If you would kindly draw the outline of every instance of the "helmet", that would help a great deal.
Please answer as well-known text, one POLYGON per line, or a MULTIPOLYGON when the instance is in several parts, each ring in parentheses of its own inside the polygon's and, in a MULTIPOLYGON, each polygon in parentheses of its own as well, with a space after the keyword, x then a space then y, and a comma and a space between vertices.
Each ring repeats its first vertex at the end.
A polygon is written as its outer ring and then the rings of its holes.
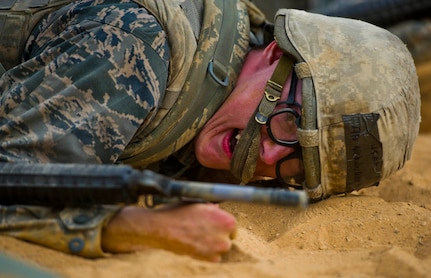
POLYGON ((282 9, 277 12, 274 23, 275 27, 274 34, 277 43, 287 56, 293 58, 296 75, 302 80, 302 113, 300 126, 296 132, 301 146, 305 173, 304 187, 307 191, 311 200, 319 200, 329 196, 352 191, 378 184, 380 180, 400 169, 411 156, 413 145, 419 131, 420 115, 420 95, 418 81, 413 60, 405 45, 394 35, 386 30, 358 20, 326 16, 298 10, 282 9))

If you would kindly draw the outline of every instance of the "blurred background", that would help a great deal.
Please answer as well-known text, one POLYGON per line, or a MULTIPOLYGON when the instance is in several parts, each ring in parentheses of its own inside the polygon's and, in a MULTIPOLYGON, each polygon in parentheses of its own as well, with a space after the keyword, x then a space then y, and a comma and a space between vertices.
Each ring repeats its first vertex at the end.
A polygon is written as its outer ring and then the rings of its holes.
POLYGON ((431 20, 431 0, 302 0, 252 0, 265 14, 268 20, 272 22, 276 11, 281 8, 289 8, 300 9, 332 16, 338 16, 363 20, 387 29, 399 37, 406 45, 412 54, 415 61, 421 92, 422 107, 421 108, 422 120, 420 128, 420 133, 426 133, 431 132, 431 20))

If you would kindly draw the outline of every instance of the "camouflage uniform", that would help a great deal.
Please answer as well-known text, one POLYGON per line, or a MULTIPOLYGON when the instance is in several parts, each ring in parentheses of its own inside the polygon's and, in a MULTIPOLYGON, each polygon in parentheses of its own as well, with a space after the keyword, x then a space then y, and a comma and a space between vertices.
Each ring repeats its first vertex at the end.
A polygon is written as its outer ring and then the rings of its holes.
MULTIPOLYGON (((121 163, 136 156, 136 151, 143 152, 138 140, 146 140, 142 133, 148 126, 150 135, 162 116, 160 112, 166 105, 167 94, 181 90, 188 70, 184 73, 179 65, 170 63, 180 54, 173 51, 171 37, 165 33, 162 16, 156 18, 138 3, 145 0, 86 0, 76 2, 51 13, 39 23, 33 31, 25 48, 23 62, 7 71, 0 80, 0 161, 40 163, 53 162, 82 163, 121 163)), ((88 257, 104 256, 101 246, 101 229, 122 206, 102 206, 83 208, 58 208, 19 206, 0 207, 0 232, 66 252, 88 257)), ((248 22, 241 18, 238 24, 243 24, 231 60, 236 66, 240 66, 247 52, 249 31, 248 22)), ((228 92, 232 89, 238 73, 230 64, 228 92)), ((212 114, 202 107, 207 112, 199 122, 200 128, 212 114)), ((176 144, 168 156, 188 142, 181 137, 183 145, 176 144)), ((187 129, 187 135, 196 134, 197 128, 187 129)), ((208 48, 217 41, 206 42, 204 47, 208 48)), ((240 17, 248 15, 245 10, 240 12, 240 17)), ((157 7, 163 1, 153 1, 157 7)), ((194 49, 185 43, 182 47, 194 49)), ((205 1, 210 6, 213 1, 205 1)))
MULTIPOLYGON (((153 16, 133 2, 118 4, 114 1, 82 1, 54 12, 34 30, 25 51, 25 62, 9 70, 1 79, 0 132, 1 139, 0 161, 101 163, 114 163, 145 119, 150 119, 163 96, 167 80, 170 53, 165 32, 153 16)), ((1 232, 20 238, 56 248, 87 256, 100 256, 100 229, 120 207, 104 207, 85 209, 63 209, 32 207, 2 207, 1 232)))
POLYGON ((4 161, 57 162, 114 163, 143 122, 159 104, 166 86, 169 60, 169 50, 165 34, 153 16, 133 2, 125 3, 112 8, 112 1, 106 1, 102 4, 96 5, 91 1, 82 1, 70 7, 66 7, 53 14, 34 31, 24 54, 25 62, 8 71, 1 80, 2 95, 0 112, 3 116, 0 122, 1 148, 0 159, 4 161), (93 80, 101 80, 96 85, 93 80))

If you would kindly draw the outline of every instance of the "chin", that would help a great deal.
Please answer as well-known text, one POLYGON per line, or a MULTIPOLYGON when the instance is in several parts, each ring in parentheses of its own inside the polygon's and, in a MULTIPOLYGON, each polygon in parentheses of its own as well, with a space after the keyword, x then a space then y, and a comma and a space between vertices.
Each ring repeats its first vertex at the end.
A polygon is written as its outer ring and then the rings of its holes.
POLYGON ((217 163, 217 162, 214 156, 200 153, 201 154, 196 153, 196 157, 199 163, 205 167, 212 169, 225 170, 225 167, 221 167, 221 163, 217 163))
MULTIPOLYGON (((223 170, 229 170, 229 167, 222 166, 226 163, 221 162, 218 156, 215 155, 204 147, 202 148, 197 147, 199 146, 195 146, 195 154, 196 158, 201 165, 208 168, 212 169, 223 170)), ((226 164, 229 165, 229 163, 226 164)))
POLYGON ((196 158, 200 164, 204 166, 209 168, 213 168, 211 161, 208 161, 208 158, 213 156, 208 154, 208 151, 206 147, 209 144, 203 144, 198 139, 195 143, 195 154, 196 158))

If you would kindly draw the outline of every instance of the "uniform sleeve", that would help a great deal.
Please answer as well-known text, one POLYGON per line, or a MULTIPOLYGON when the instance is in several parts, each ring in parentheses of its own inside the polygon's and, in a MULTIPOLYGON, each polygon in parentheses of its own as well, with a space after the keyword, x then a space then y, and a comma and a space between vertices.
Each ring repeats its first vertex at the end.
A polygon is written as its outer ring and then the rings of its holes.
POLYGON ((29 41, 26 52, 26 61, 5 73, 0 81, 0 160, 6 161, 100 163, 114 163, 139 128, 143 128, 154 116, 164 96, 168 74, 169 58, 169 50, 166 35, 153 16, 133 2, 115 5, 111 3, 106 5, 99 1, 80 1, 71 6, 67 6, 53 14, 37 26, 29 41))
MULTIPOLYGON (((138 129, 144 127, 154 116, 163 97, 168 75, 169 51, 166 35, 153 16, 133 2, 113 3, 104 4, 104 1, 78 1, 53 13, 36 27, 28 43, 24 62, 5 73, 0 80, 0 161, 7 162, 52 163, 114 163, 138 129)), ((101 232, 104 226, 121 207, 64 208, 17 206, 0 206, 0 233, 26 240, 65 252, 88 257, 104 256, 101 246, 101 232)))
POLYGON ((101 206, 86 208, 65 208, 61 209, 33 206, 0 206, 0 234, 7 235, 54 249, 63 252, 90 258, 102 257, 108 255, 101 249, 101 240, 102 230, 105 225, 121 208, 120 206, 101 206))

